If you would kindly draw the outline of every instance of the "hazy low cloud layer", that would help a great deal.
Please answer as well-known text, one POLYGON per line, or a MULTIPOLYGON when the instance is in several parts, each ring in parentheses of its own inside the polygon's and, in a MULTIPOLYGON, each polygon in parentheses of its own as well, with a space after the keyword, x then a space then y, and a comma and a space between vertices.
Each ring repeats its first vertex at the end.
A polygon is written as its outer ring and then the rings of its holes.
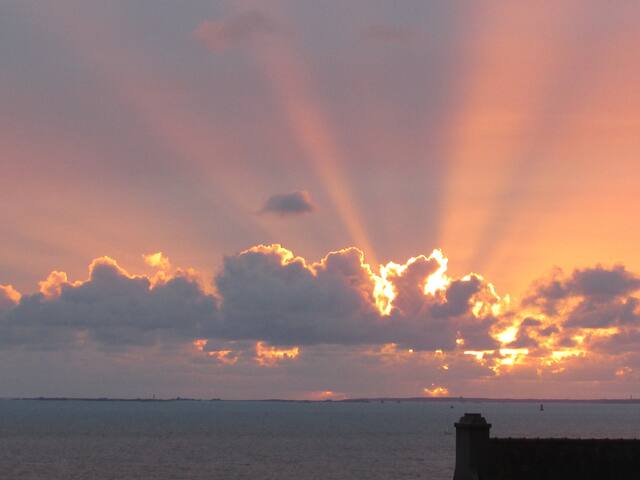
POLYGON ((475 274, 453 279, 446 275, 446 260, 437 253, 413 258, 403 264, 389 264, 374 272, 356 247, 333 252, 317 262, 309 262, 278 245, 256 247, 226 258, 210 288, 194 271, 170 270, 170 262, 161 254, 145 257, 165 260, 147 264, 159 267, 155 276, 133 276, 107 256, 93 261, 86 281, 70 281, 64 272, 54 272, 39 285, 39 293, 21 295, 9 285, 0 286, 0 348, 9 351, 81 351, 94 348, 104 352, 133 351, 139 348, 189 352, 190 361, 246 373, 257 367, 284 367, 308 362, 309 357, 331 348, 386 364, 432 367, 432 377, 442 384, 452 385, 466 377, 484 381, 497 378, 580 381, 591 378, 601 381, 622 381, 637 377, 634 369, 639 368, 640 320, 637 294, 640 278, 621 266, 578 269, 568 275, 555 270, 548 278, 536 281, 520 303, 498 295, 492 284, 475 274))

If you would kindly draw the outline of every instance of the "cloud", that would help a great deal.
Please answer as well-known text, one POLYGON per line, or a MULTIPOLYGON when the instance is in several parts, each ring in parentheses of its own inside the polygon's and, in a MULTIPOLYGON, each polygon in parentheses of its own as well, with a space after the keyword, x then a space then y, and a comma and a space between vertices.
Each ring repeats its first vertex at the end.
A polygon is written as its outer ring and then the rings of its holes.
POLYGON ((206 46, 210 50, 216 52, 222 51, 229 47, 244 43, 260 37, 272 35, 278 31, 277 26, 273 20, 260 11, 249 11, 219 20, 207 20, 202 22, 194 32, 194 36, 206 46))
POLYGON ((71 284, 68 279, 66 272, 52 271, 45 280, 38 282, 40 292, 44 297, 49 298, 54 298, 60 295, 62 291, 63 286, 71 284))
POLYGON ((282 216, 300 215, 301 214, 310 213, 315 210, 315 208, 310 195, 307 191, 296 191, 291 193, 274 195, 268 198, 260 212, 263 213, 270 213, 282 216))
MULTIPOLYGON (((278 244, 255 247, 227 258, 213 285, 218 297, 205 293, 197 278, 179 270, 173 275, 163 273, 152 277, 131 275, 108 257, 99 258, 90 263, 88 280, 71 282, 63 272, 54 272, 40 284, 40 292, 13 298, 1 318, 2 342, 5 346, 24 344, 46 349, 92 341, 106 348, 181 342, 190 344, 197 339, 205 339, 213 345, 219 341, 264 342, 263 353, 273 346, 290 347, 327 344, 344 345, 396 344, 404 348, 454 350, 457 338, 464 338, 468 348, 489 348, 497 346, 489 332, 496 319, 491 313, 472 312, 476 303, 498 301, 487 290, 487 284, 478 276, 447 280, 434 291, 426 292, 430 278, 443 275, 444 260, 437 256, 418 256, 404 265, 392 264, 385 280, 371 269, 360 250, 353 248, 332 252, 317 262, 309 263, 278 244), (387 309, 380 310, 380 298, 386 296, 387 309)), ((230 350, 222 345, 214 351, 230 350)))
POLYGON ((551 350, 583 355, 590 353, 622 354, 640 348, 640 300, 637 296, 640 285, 640 278, 619 264, 609 268, 600 265, 588 268, 574 270, 570 275, 566 275, 561 271, 556 269, 548 278, 535 282, 530 292, 524 299, 522 303, 523 308, 533 308, 539 311, 539 317, 545 321, 528 318, 521 323, 514 346, 542 346, 547 353, 551 350))
POLYGON ((20 302, 21 295, 15 288, 10 285, 0 285, 0 312, 11 308, 18 304, 19 300, 20 302))
POLYGON ((600 265, 590 268, 574 270, 571 276, 565 278, 560 270, 555 270, 550 277, 536 283, 532 291, 524 300, 524 305, 533 305, 538 307, 548 314, 556 314, 558 304, 572 297, 583 297, 599 302, 605 302, 617 297, 630 293, 640 288, 640 278, 630 272, 623 266, 619 265, 609 268, 600 265))
POLYGON ((41 282, 41 292, 22 296, 20 302, 1 316, 0 327, 2 331, 0 341, 4 346, 29 345, 38 348, 57 348, 62 345, 79 345, 86 341, 93 341, 108 348, 120 348, 132 345, 144 345, 180 341, 189 341, 198 336, 205 323, 211 323, 217 314, 217 300, 204 292, 195 280, 182 273, 155 284, 147 277, 130 275, 107 256, 95 260, 90 264, 89 279, 83 282, 69 283, 61 272, 53 272, 45 282, 41 282))
MULTIPOLYGON (((519 304, 498 295, 492 284, 476 273, 454 278, 447 275, 447 259, 438 251, 374 268, 367 263, 363 253, 355 247, 334 251, 317 261, 309 261, 278 245, 259 245, 226 258, 209 288, 193 270, 160 270, 152 276, 130 274, 110 257, 100 257, 91 262, 87 280, 71 281, 64 272, 54 271, 40 283, 38 292, 22 295, 10 286, 0 286, 0 351, 29 351, 68 352, 77 351, 126 352, 157 351, 186 356, 191 364, 255 375, 258 369, 315 369, 331 351, 340 352, 342 365, 353 362, 361 368, 383 369, 385 375, 408 368, 429 369, 428 381, 414 383, 415 391, 427 394, 435 388, 450 389, 452 379, 588 379, 590 371, 583 365, 592 365, 594 378, 600 379, 608 373, 619 381, 628 381, 640 367, 640 305, 637 276, 620 266, 578 269, 568 275, 557 269, 547 278, 534 282, 528 295, 519 304)), ((327 390, 345 392, 345 385, 333 384, 327 390)), ((152 254, 152 264, 167 257, 161 254, 152 254)))
POLYGON ((490 315, 474 315, 472 311, 472 297, 485 292, 482 280, 478 277, 454 281, 433 294, 424 293, 424 283, 441 266, 435 258, 419 257, 403 268, 399 266, 389 278, 390 286, 395 293, 390 314, 382 315, 376 301, 376 291, 381 280, 365 262, 363 253, 354 247, 331 253, 318 262, 310 264, 279 245, 255 247, 237 255, 225 258, 223 269, 216 279, 216 286, 223 301, 220 334, 229 339, 262 339, 277 345, 358 344, 380 344, 393 343, 415 349, 456 349, 456 338, 463 336, 471 347, 489 348, 497 346, 489 334, 489 328, 496 320, 490 315))
POLYGON ((371 296, 372 286, 369 274, 362 265, 361 253, 354 248, 331 254, 319 263, 310 265, 284 248, 275 245, 255 247, 238 255, 225 258, 223 268, 216 279, 217 289, 223 299, 224 316, 221 333, 228 338, 245 338, 260 339, 283 345, 328 343, 351 344, 374 340, 369 337, 376 322, 381 321, 371 296))
POLYGON ((523 307, 536 307, 544 314, 555 318, 559 326, 566 328, 600 329, 614 327, 640 326, 638 311, 639 301, 634 295, 640 288, 640 279, 622 266, 607 268, 599 265, 592 268, 575 270, 570 276, 566 277, 559 271, 555 271, 549 279, 537 282, 531 292, 523 301, 523 307))

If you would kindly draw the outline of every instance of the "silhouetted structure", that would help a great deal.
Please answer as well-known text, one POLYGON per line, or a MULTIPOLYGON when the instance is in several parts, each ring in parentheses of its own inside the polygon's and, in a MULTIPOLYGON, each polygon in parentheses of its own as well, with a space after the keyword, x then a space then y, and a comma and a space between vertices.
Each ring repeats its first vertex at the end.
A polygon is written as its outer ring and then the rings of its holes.
POLYGON ((630 439, 577 439, 555 438, 490 438, 489 434, 491 426, 480 414, 467 413, 456 424, 456 462, 454 480, 597 480, 616 480, 640 478, 640 440, 630 439))

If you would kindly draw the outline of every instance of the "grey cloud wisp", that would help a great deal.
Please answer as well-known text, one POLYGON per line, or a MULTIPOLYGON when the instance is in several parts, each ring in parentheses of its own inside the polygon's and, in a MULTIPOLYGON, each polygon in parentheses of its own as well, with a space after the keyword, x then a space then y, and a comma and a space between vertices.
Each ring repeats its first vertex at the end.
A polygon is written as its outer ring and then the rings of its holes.
POLYGON ((273 195, 267 199, 259 213, 268 213, 280 216, 286 216, 299 215, 314 212, 315 206, 308 191, 296 191, 291 193, 273 195))

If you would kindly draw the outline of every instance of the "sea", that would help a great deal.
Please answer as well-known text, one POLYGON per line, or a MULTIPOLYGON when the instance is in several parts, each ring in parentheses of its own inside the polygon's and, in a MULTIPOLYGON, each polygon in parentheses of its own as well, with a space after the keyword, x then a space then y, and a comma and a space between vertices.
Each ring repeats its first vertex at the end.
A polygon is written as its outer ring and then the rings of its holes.
POLYGON ((244 401, 152 401, 0 400, 0 479, 92 480, 261 479, 285 480, 410 479, 452 480, 455 459, 455 423, 465 412, 480 413, 492 424, 491 435, 506 437, 585 437, 632 438, 640 436, 640 403, 545 403, 541 412, 539 402, 419 401, 321 402, 244 401))

